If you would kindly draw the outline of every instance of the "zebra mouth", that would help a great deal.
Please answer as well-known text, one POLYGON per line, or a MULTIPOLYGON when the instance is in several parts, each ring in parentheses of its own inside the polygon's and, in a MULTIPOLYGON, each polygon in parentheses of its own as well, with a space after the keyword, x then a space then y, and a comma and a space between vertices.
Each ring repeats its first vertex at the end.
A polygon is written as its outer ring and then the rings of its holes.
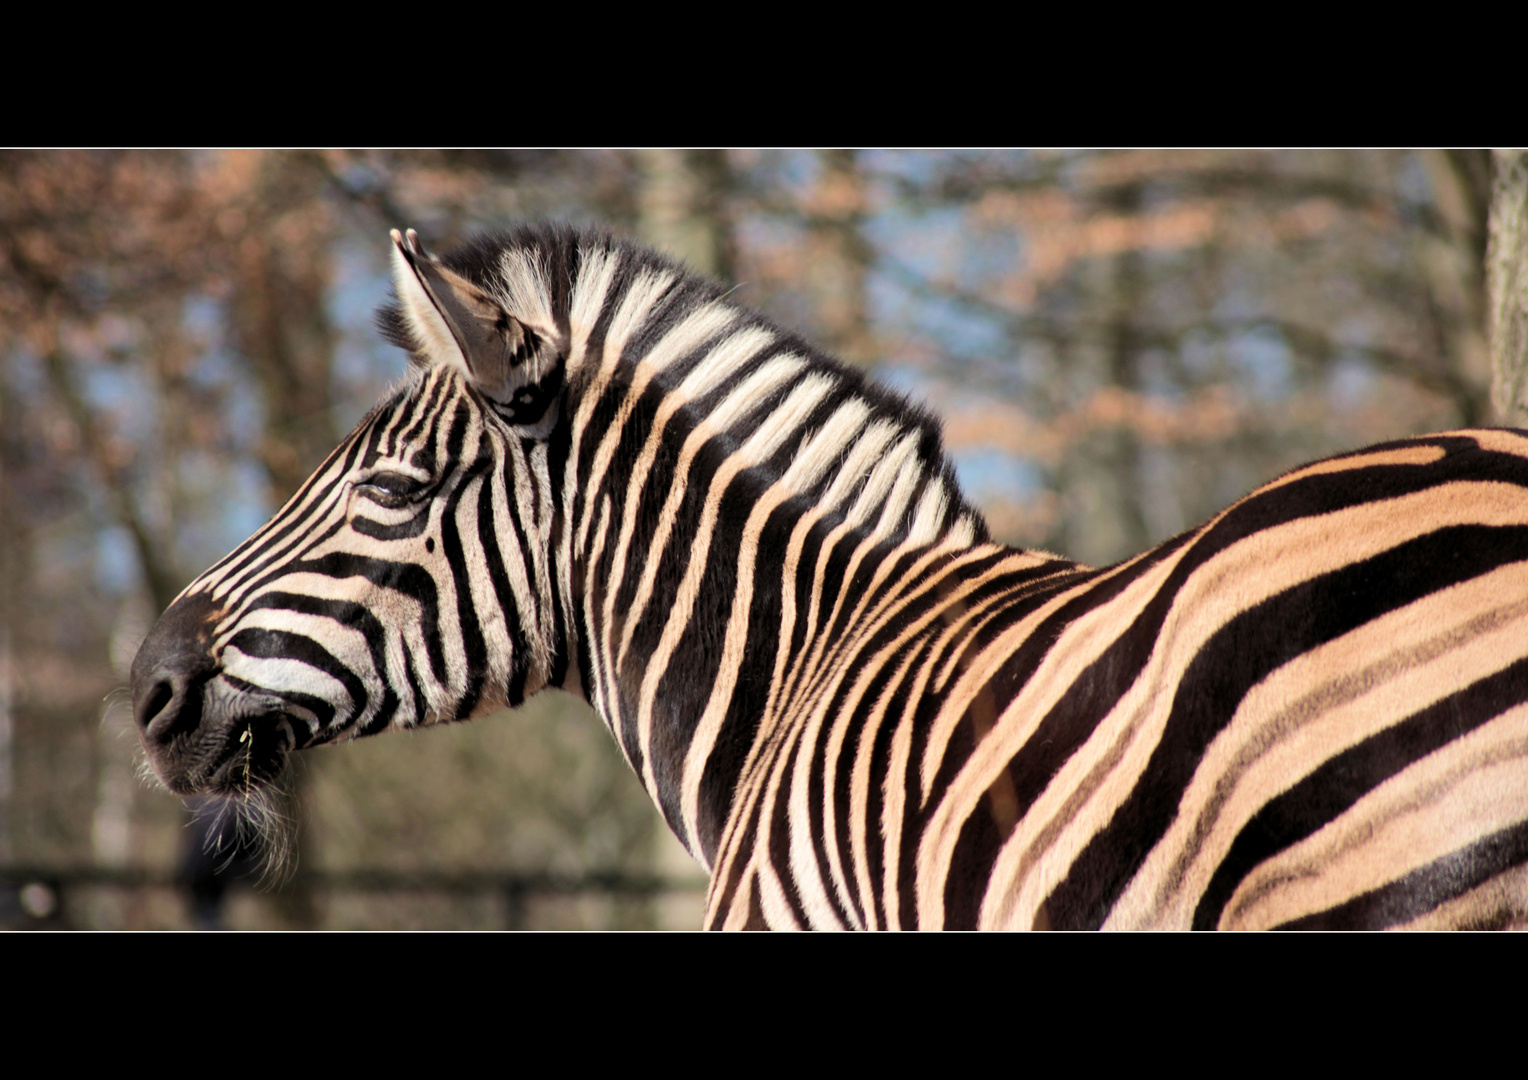
POLYGON ((297 746, 293 719, 288 713, 274 712, 245 718, 230 725, 223 750, 219 756, 204 790, 217 795, 244 795, 274 783, 282 773, 288 754, 297 746))

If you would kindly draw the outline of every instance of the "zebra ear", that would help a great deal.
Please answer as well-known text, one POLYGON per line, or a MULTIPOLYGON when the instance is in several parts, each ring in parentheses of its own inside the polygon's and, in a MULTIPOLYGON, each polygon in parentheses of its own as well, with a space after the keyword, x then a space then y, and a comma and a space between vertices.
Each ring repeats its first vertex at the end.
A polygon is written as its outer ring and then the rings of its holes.
POLYGON ((541 343, 537 334, 502 308, 491 296, 460 275, 443 266, 425 252, 411 228, 404 237, 396 229, 391 231, 395 285, 406 326, 431 359, 455 364, 471 377, 485 396, 507 404, 530 373, 519 370, 538 352, 541 343))

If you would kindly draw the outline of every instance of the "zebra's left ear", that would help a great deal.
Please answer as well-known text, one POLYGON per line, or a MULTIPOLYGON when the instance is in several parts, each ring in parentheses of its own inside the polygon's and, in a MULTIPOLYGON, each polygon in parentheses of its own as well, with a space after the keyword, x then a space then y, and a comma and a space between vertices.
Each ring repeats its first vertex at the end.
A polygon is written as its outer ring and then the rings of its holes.
POLYGON ((544 345, 539 335, 509 313, 487 293, 425 253, 413 229, 404 236, 395 229, 391 231, 395 284, 408 332, 432 361, 453 363, 472 378, 481 393, 502 406, 511 407, 520 390, 543 376, 536 362, 544 345))

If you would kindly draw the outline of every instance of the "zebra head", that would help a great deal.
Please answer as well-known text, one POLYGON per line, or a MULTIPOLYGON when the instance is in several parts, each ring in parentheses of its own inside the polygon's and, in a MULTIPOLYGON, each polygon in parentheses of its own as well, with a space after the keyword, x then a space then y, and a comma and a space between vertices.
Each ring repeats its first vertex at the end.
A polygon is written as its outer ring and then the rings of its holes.
POLYGON ((550 532, 557 525, 548 454, 562 405, 564 336, 545 303, 518 303, 513 282, 465 256, 449 266, 393 231, 397 304, 381 316, 388 335, 411 352, 415 368, 405 383, 367 416, 280 511, 250 539, 190 584, 153 627, 130 672, 134 711, 149 762, 164 784, 177 793, 251 794, 280 776, 287 754, 296 749, 399 727, 466 718, 567 678, 564 625, 550 558, 550 532))

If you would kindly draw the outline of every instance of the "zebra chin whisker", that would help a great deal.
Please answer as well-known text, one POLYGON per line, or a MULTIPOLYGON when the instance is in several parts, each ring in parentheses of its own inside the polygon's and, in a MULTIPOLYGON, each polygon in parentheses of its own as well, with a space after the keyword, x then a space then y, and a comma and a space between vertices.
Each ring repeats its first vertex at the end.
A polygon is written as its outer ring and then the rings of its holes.
MULTIPOLYGON (((231 787, 220 787, 212 781, 217 772, 227 772, 231 759, 202 779, 190 781, 199 794, 182 798, 193 817, 210 815, 212 819, 205 840, 208 852, 227 852, 225 862, 232 862, 240 851, 252 853, 258 872, 253 883, 260 889, 274 889, 289 881, 296 869, 297 847, 296 795, 290 770, 282 767, 256 781, 248 772, 231 787)), ((150 755, 141 745, 133 767, 140 784, 166 790, 166 784, 150 755)), ((268 727, 279 740, 281 762, 297 745, 290 717, 280 713, 268 727)), ((234 723, 235 730, 249 730, 262 716, 234 723)))
POLYGON ((297 867, 297 828, 295 816, 288 808, 294 805, 295 795, 286 771, 274 782, 236 794, 211 794, 200 797, 200 805, 192 813, 207 814, 213 818, 205 840, 208 853, 227 852, 226 861, 231 862, 239 850, 252 851, 258 871, 254 884, 261 889, 275 889, 291 879, 297 867))
POLYGON ((284 715, 265 713, 239 719, 229 723, 222 752, 210 762, 199 788, 221 795, 245 796, 271 785, 283 774, 292 745, 291 727, 284 715))

